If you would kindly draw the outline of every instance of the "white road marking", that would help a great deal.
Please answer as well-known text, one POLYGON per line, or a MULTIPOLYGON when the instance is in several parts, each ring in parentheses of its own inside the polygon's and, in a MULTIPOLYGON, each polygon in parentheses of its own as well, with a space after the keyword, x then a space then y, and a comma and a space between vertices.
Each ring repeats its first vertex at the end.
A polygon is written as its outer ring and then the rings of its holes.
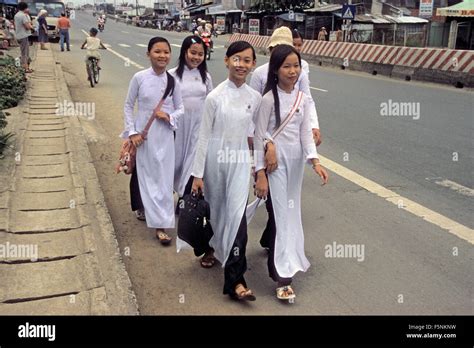
POLYGON ((118 43, 119 46, 128 48, 132 46, 129 45, 120 43, 119 45, 118 43))
POLYGON ((321 89, 313 87, 310 87, 310 89, 312 89, 324 92, 328 92, 328 90, 321 89))
POLYGON ((149 47, 147 45, 143 44, 136 44, 137 46, 142 47, 149 47))
POLYGON ((176 47, 181 48, 181 45, 173 44, 170 45, 176 47))
POLYGON ((331 160, 320 155, 321 162, 330 170, 342 177, 350 181, 393 204, 441 228, 446 230, 450 233, 473 244, 474 244, 474 230, 423 206, 386 188, 371 180, 366 178, 347 168, 331 160))
MULTIPOLYGON (((125 61, 126 63, 136 67, 136 68, 141 69, 143 69, 146 68, 133 61, 129 58, 124 56, 117 52, 112 49, 110 44, 105 44, 104 42, 104 46, 107 47, 107 50, 118 57, 125 61)), ((90 36, 89 35, 86 31, 82 30, 82 31, 86 36, 90 36)))
POLYGON ((470 197, 474 197, 474 190, 470 188, 464 186, 452 181, 438 177, 434 177, 436 178, 427 178, 425 179, 429 181, 444 187, 449 188, 454 191, 455 191, 460 194, 470 197))
POLYGON ((130 32, 126 31, 122 31, 120 32, 128 34, 130 32))

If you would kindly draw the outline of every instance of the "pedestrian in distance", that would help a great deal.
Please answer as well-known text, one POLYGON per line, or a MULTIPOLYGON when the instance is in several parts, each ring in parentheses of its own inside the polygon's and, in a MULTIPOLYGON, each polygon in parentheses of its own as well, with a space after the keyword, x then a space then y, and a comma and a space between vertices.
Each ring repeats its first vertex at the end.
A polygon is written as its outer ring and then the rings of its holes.
POLYGON ((270 216, 268 267, 270 277, 277 283, 276 292, 277 298, 283 300, 293 300, 296 295, 291 285, 293 276, 299 271, 305 272, 310 265, 304 253, 304 238, 301 219, 301 191, 305 162, 310 161, 315 173, 321 177, 325 185, 328 181, 328 174, 320 164, 310 125, 310 104, 306 95, 298 89, 297 81, 301 70, 301 57, 296 49, 288 45, 278 45, 271 54, 267 83, 256 123, 255 140, 256 166, 257 180, 255 190, 259 198, 272 197, 265 202, 270 216), (274 161, 265 161, 270 156, 274 161))
POLYGON ((252 301, 256 299, 252 291, 247 286, 244 276, 247 269, 246 255, 247 235, 246 210, 251 164, 248 140, 249 131, 261 100, 261 95, 246 84, 246 78, 256 64, 256 56, 254 48, 246 41, 238 41, 231 44, 227 49, 224 61, 228 71, 228 78, 214 89, 206 98, 192 174, 194 177, 192 191, 196 194, 203 192, 210 206, 213 234, 209 245, 215 250, 214 255, 224 269, 224 286, 223 293, 242 301, 252 301))
POLYGON ((47 15, 47 11, 43 9, 39 11, 37 20, 38 24, 38 40, 40 44, 40 49, 43 50, 47 50, 47 49, 44 44, 48 42, 48 34, 46 17, 47 15))
POLYGON ((61 17, 58 21, 58 25, 60 36, 60 47, 62 52, 64 52, 64 43, 66 43, 67 52, 68 51, 70 51, 70 44, 69 29, 71 26, 69 18, 68 17, 67 18, 65 13, 61 13, 61 17))
POLYGON ((322 41, 326 41, 327 39, 327 34, 328 34, 325 27, 322 27, 319 32, 318 35, 318 40, 322 41))
POLYGON ((175 227, 175 221, 173 193, 173 184, 175 155, 174 132, 177 128, 178 122, 184 111, 180 87, 176 84, 173 76, 166 70, 171 57, 171 46, 165 38, 155 37, 148 42, 147 55, 150 60, 151 67, 135 74, 131 79, 124 107, 124 130, 120 136, 124 139, 130 139, 137 148, 136 161, 137 174, 140 194, 145 212, 147 227, 155 229, 156 237, 162 245, 169 245, 173 239, 164 231, 175 227), (152 116, 154 119, 147 133, 143 134, 144 129, 152 116), (135 103, 138 111, 134 114, 135 103))
POLYGON ((21 63, 26 73, 31 73, 34 71, 28 67, 31 61, 29 55, 29 37, 31 36, 33 28, 30 17, 28 14, 28 5, 24 2, 20 2, 18 5, 18 12, 14 15, 15 35, 17 40, 20 47, 21 57, 21 63))
POLYGON ((336 32, 336 42, 342 42, 343 40, 343 32, 340 27, 339 27, 336 32))

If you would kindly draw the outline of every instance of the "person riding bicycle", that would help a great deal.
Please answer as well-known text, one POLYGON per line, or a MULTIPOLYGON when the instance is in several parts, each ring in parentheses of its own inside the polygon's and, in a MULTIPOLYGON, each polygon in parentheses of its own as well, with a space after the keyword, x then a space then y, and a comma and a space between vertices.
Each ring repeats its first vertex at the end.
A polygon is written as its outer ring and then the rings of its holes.
POLYGON ((86 64, 91 56, 97 59, 97 65, 100 70, 100 60, 101 56, 99 52, 99 48, 107 49, 103 44, 100 39, 96 37, 98 30, 95 28, 91 28, 89 32, 90 36, 88 36, 84 42, 81 47, 81 49, 87 48, 87 52, 85 58, 86 64))

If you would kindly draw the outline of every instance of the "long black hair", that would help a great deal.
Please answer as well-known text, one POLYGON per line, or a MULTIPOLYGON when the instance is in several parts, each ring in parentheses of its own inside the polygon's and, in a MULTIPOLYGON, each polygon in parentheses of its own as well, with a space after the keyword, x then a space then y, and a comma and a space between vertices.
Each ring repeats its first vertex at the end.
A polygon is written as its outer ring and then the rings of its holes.
POLYGON ((201 44, 204 50, 204 60, 197 68, 199 71, 204 85, 206 83, 207 75, 207 64, 206 62, 207 48, 203 41, 200 37, 195 35, 192 35, 185 38, 182 43, 181 48, 180 55, 178 61, 179 61, 176 73, 180 80, 182 80, 185 64, 186 66, 186 54, 189 48, 194 44, 201 44))
POLYGON ((276 127, 277 128, 281 125, 280 107, 277 85, 278 85, 278 71, 283 64, 287 57, 291 54, 296 54, 298 58, 301 67, 301 57, 298 51, 292 46, 284 44, 279 45, 275 46, 271 54, 268 73, 267 80, 263 94, 265 95, 268 91, 272 91, 274 99, 275 105, 276 127))
MULTIPOLYGON (((162 99, 166 99, 168 96, 172 96, 174 91, 175 85, 175 81, 173 76, 166 71, 167 79, 167 85, 162 99)), ((171 53, 171 47, 167 39, 162 37, 156 37, 150 38, 148 45, 147 51, 149 54, 155 44, 158 43, 163 42, 167 44, 170 51, 171 53)))

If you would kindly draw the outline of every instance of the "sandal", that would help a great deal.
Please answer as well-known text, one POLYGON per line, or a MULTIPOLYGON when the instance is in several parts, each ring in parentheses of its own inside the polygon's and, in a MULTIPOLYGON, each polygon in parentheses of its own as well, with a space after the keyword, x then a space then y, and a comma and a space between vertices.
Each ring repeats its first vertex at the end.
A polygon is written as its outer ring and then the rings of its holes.
POLYGON ((247 288, 242 284, 238 284, 235 288, 235 293, 230 296, 234 298, 234 299, 242 301, 254 301, 257 299, 256 298, 251 289, 247 288))
POLYGON ((142 210, 137 210, 135 211, 136 217, 137 219, 141 221, 146 221, 145 212, 142 210))
POLYGON ((35 71, 32 69, 25 69, 25 73, 32 73, 35 71))
POLYGON ((161 230, 157 230, 156 232, 156 236, 158 240, 159 240, 162 245, 168 245, 171 243, 172 239, 167 233, 161 230))
POLYGON ((201 257, 200 263, 203 268, 212 268, 215 263, 216 259, 213 254, 213 251, 208 254, 207 252, 202 258, 201 257))
POLYGON ((294 291, 290 285, 286 286, 279 287, 276 289, 277 297, 278 299, 283 300, 287 300, 294 299, 296 296, 294 291))

